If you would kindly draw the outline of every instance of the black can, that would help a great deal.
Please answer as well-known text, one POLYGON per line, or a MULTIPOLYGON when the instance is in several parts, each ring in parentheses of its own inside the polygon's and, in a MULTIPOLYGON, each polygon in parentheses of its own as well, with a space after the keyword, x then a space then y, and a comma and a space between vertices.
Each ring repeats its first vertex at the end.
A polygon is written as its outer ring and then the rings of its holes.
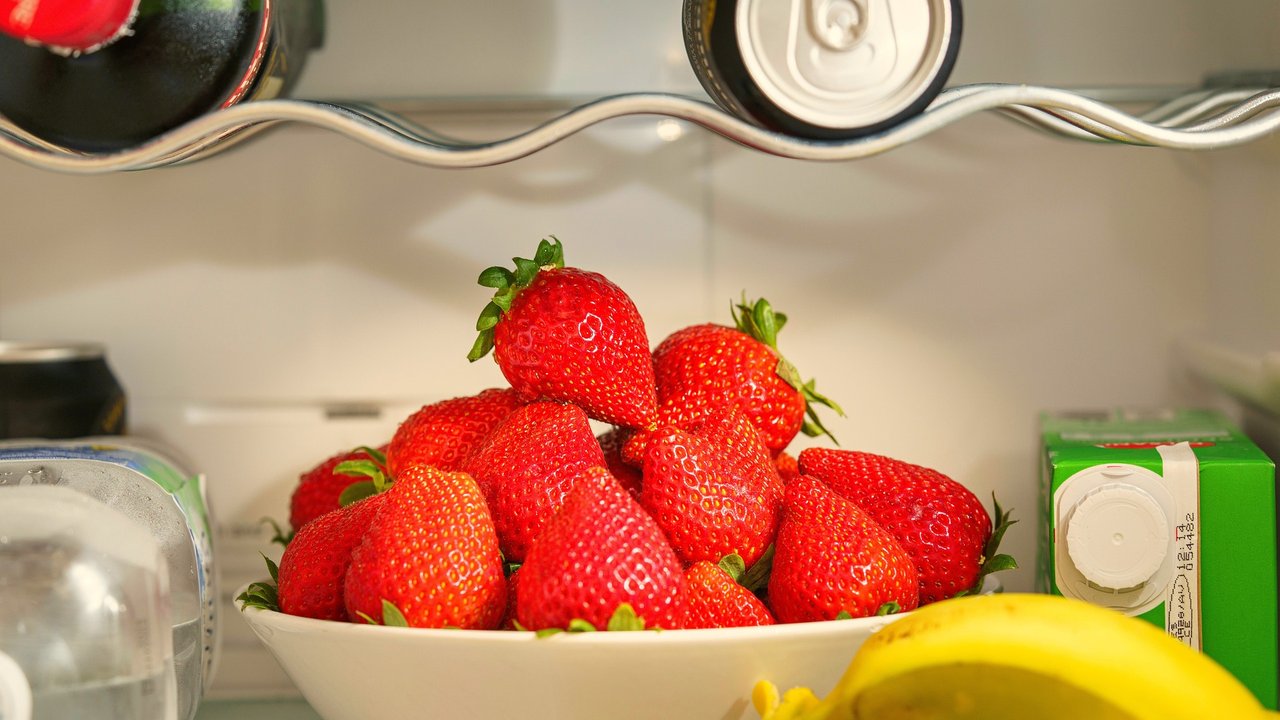
POLYGON ((107 364, 103 346, 91 343, 0 342, 0 438, 32 438, 63 439, 102 435, 123 435, 126 429, 127 413, 126 395, 123 388, 107 364))

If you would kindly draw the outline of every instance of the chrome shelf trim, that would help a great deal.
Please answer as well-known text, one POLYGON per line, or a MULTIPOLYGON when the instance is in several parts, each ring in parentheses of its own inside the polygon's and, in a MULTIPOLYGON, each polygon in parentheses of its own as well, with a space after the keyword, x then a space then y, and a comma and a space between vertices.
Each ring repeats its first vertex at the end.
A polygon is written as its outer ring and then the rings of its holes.
POLYGON ((493 142, 470 143, 444 136, 371 104, 300 100, 275 100, 245 103, 201 117, 135 148, 111 154, 89 154, 68 150, 34 137, 0 117, 0 154, 39 168, 75 174, 95 174, 156 168, 208 157, 264 129, 289 122, 328 130, 376 151, 407 162, 442 168, 484 167, 510 162, 540 151, 598 123, 629 116, 660 116, 687 121, 746 147, 781 157, 813 161, 836 162, 872 157, 919 140, 980 112, 995 111, 1045 132, 1072 139, 1190 150, 1222 148, 1254 141, 1280 129, 1280 88, 1225 88, 1168 94, 1133 88, 1129 94, 1141 103, 1164 102, 1136 116, 1115 106, 1126 101, 1125 91, 1075 91, 1027 85, 975 84, 946 89, 925 112, 881 134, 845 141, 812 141, 772 132, 735 118, 706 100, 671 94, 641 93, 610 96, 582 103, 526 131, 493 142))

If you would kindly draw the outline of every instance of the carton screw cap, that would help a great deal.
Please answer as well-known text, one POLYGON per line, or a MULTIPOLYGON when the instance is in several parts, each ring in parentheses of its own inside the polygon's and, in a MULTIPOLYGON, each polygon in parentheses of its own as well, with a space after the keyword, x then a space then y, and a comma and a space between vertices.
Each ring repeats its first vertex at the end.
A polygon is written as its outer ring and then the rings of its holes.
POLYGON ((1067 550, 1073 564, 1090 584, 1103 591, 1120 592, 1142 587, 1158 571, 1168 555, 1169 526, 1164 512, 1157 500, 1139 487, 1122 483, 1109 483, 1093 490, 1075 505, 1068 520, 1067 535, 1067 550))

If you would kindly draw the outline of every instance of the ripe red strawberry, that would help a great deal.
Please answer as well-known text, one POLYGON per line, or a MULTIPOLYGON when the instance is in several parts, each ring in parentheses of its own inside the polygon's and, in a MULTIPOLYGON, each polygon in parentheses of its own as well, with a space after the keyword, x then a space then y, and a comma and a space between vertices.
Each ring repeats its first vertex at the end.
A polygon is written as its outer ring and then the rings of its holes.
POLYGON ((362 476, 336 473, 335 468, 346 461, 371 460, 380 464, 384 459, 376 454, 371 456, 366 447, 351 451, 344 451, 329 458, 310 470, 302 474, 290 500, 290 524, 295 532, 312 520, 339 508, 339 497, 349 485, 366 479, 362 476))
POLYGON ((698 435, 720 449, 726 459, 737 472, 754 477, 776 490, 780 496, 782 488, 781 478, 768 450, 754 425, 744 412, 734 405, 725 404, 716 408, 714 412, 709 413, 701 420, 686 427, 688 431, 698 435))
POLYGON ((784 485, 789 483, 800 476, 800 471, 797 458, 785 452, 781 452, 774 458, 776 467, 780 477, 784 485))
POLYGON ((887 457, 856 451, 810 448, 800 452, 799 463, 802 472, 817 478, 870 515, 895 537, 912 558, 919 572, 921 605, 952 597, 978 587, 980 578, 989 573, 1017 566, 1008 555, 997 555, 997 546, 1010 522, 1008 514, 996 507, 999 521, 994 529, 990 517, 977 497, 964 486, 938 471, 887 457))
POLYGON ((919 597, 919 578, 911 558, 892 536, 857 506, 841 497, 816 478, 803 475, 786 486, 783 519, 779 530, 768 589, 769 603, 777 619, 783 623, 832 620, 844 612, 855 618, 873 615, 884 605, 895 602, 903 611, 916 609, 919 597))
POLYGON ((664 340, 653 353, 662 421, 686 428, 723 402, 735 402, 752 421, 772 455, 786 448, 801 429, 808 435, 830 434, 821 423, 815 407, 822 404, 844 414, 837 405, 814 390, 814 381, 803 382, 797 370, 777 351, 777 334, 786 322, 786 316, 773 311, 768 302, 762 299, 749 305, 745 302, 736 306, 734 313, 736 328, 712 324, 692 326, 676 332, 664 340))
POLYGON ((657 525, 603 467, 589 469, 578 477, 561 511, 552 519, 534 543, 520 572, 516 613, 520 624, 529 629, 569 628, 571 621, 582 620, 603 631, 620 605, 627 604, 648 627, 679 628, 683 620, 688 589, 681 564, 657 525))
POLYGON ((502 620, 506 604, 507 585, 494 527, 479 488, 466 473, 450 473, 421 464, 406 470, 384 494, 383 505, 353 553, 345 585, 345 604, 348 616, 354 623, 367 619, 385 624, 384 601, 394 606, 410 627, 495 629, 502 620))
MULTIPOLYGON (((765 605, 721 565, 706 561, 700 561, 690 566, 685 572, 689 588, 688 610, 683 627, 689 629, 772 625, 777 622, 765 605)), ((741 559, 737 560, 737 567, 741 568, 741 559)))
POLYGON ((460 470, 466 457, 489 433, 492 429, 520 404, 515 392, 509 389, 488 389, 474 396, 458 397, 424 406, 402 422, 387 448, 387 466, 392 478, 414 464, 427 464, 446 471, 460 470))
POLYGON ((292 615, 321 619, 346 621, 347 615, 344 604, 344 584, 354 548, 359 544, 385 498, 385 494, 378 494, 325 514, 302 527, 285 549, 277 572, 279 611, 292 615))
POLYGON ((464 464, 464 470, 475 479, 487 498, 504 555, 510 562, 522 562, 530 545, 553 515, 559 510, 575 479, 586 467, 604 467, 605 458, 585 413, 578 406, 552 401, 542 401, 520 407, 503 420, 475 450, 464 464))
POLYGON ((633 433, 632 429, 624 428, 615 428, 598 436, 597 439, 604 454, 605 466, 632 496, 639 499, 642 485, 642 473, 640 469, 626 462, 622 455, 623 448, 633 433))
POLYGON ((671 427, 655 431, 646 451, 640 502, 665 533, 683 562, 715 561, 734 552, 749 565, 758 560, 773 539, 778 525, 782 486, 774 467, 749 420, 733 406, 725 406, 726 413, 688 432, 671 427))
POLYGON ((563 251, 558 240, 540 242, 534 260, 515 258, 516 272, 493 266, 480 274, 479 284, 498 290, 477 321, 479 336, 468 357, 473 362, 494 349, 494 357, 505 376, 524 401, 542 398, 567 401, 581 406, 591 418, 626 427, 646 427, 655 420, 657 401, 652 362, 644 324, 633 302, 621 289, 600 274, 564 266, 563 251))

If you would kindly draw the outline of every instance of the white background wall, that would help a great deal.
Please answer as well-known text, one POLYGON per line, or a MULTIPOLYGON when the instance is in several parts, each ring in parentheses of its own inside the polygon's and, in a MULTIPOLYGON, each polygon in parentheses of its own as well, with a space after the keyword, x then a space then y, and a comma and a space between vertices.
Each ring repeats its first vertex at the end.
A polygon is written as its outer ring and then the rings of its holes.
MULTIPOLYGON (((1175 343, 1204 336, 1255 352, 1277 350, 1279 145, 1275 138, 1232 150, 1196 153, 1085 145, 1046 137, 997 117, 983 115, 877 158, 843 164, 811 164, 762 156, 689 126, 675 140, 660 139, 654 118, 610 121, 526 160, 490 169, 447 171, 408 166, 316 129, 277 129, 230 153, 188 167, 94 178, 60 176, 0 160, 0 337, 100 339, 131 396, 134 430, 173 443, 207 474, 216 514, 232 530, 222 554, 228 589, 258 573, 258 517, 284 517, 296 474, 341 447, 383 441, 417 405, 501 383, 493 362, 466 363, 475 317, 488 296, 473 280, 480 269, 532 251, 539 237, 554 233, 566 243, 569 263, 603 272, 632 294, 647 322, 652 344, 686 324, 727 319, 727 304, 743 291, 766 296, 792 317, 781 341, 787 355, 850 413, 830 425, 845 446, 893 455, 948 472, 985 497, 994 490, 1022 521, 1008 536, 1009 548, 1027 568, 1006 581, 1016 590, 1030 587, 1034 559, 1037 412, 1051 408, 1196 402, 1211 399, 1182 374, 1175 343), (331 419, 325 408, 369 409, 372 417, 331 419)), ((577 0, 512 1, 480 4, 331 3, 328 47, 314 59, 298 94, 311 97, 586 96, 634 90, 699 91, 682 52, 678 2, 598 4, 577 0)), ((1011 3, 971 1, 956 82, 1005 81, 1075 85, 1195 83, 1205 72, 1276 65, 1278 7, 1260 2, 1011 3)), ((533 117, 479 109, 437 120, 445 131, 492 137, 520 131, 533 117)), ((281 680, 243 660, 223 663, 223 688, 268 690, 281 680)), ((230 653, 257 648, 233 619, 227 625, 230 653)))

